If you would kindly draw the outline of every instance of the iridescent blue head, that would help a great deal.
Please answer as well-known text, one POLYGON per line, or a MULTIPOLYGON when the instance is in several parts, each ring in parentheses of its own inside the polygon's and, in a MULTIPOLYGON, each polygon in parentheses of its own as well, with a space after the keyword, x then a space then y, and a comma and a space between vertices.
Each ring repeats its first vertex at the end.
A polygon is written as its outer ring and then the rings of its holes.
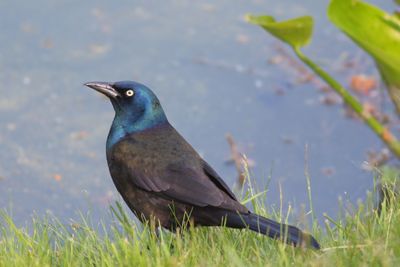
POLYGON ((115 110, 115 115, 113 123, 111 127, 107 142, 107 147, 111 146, 125 136, 129 134, 146 130, 168 123, 168 121, 157 97, 149 88, 142 84, 131 81, 122 81, 113 83, 103 82, 91 82, 84 84, 87 86, 100 92, 109 98, 115 110))

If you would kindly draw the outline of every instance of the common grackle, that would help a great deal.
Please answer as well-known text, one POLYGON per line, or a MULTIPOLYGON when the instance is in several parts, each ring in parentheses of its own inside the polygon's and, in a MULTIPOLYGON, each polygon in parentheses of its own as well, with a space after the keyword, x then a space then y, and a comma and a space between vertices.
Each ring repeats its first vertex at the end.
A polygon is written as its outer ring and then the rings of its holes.
POLYGON ((247 208, 240 203, 226 184, 207 162, 203 160, 187 141, 170 124, 155 94, 147 86, 131 81, 123 81, 114 83, 100 82, 90 82, 85 85, 96 90, 110 98, 115 111, 115 116, 107 139, 106 148, 107 161, 112 178, 117 189, 129 207, 142 222, 152 221, 167 229, 174 230, 190 218, 190 225, 201 226, 219 226, 223 225, 233 228, 246 228, 286 242, 292 245, 308 247, 319 249, 320 245, 312 236, 303 232, 296 227, 279 223, 250 212, 247 208))

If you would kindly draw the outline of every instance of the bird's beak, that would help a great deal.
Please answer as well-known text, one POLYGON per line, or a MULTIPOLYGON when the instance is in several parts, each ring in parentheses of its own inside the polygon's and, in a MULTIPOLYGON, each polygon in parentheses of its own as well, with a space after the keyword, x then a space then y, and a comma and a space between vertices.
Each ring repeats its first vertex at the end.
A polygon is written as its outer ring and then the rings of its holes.
POLYGON ((107 96, 107 97, 115 99, 117 97, 121 95, 113 88, 111 83, 105 82, 87 82, 89 83, 85 83, 84 85, 89 87, 107 96))

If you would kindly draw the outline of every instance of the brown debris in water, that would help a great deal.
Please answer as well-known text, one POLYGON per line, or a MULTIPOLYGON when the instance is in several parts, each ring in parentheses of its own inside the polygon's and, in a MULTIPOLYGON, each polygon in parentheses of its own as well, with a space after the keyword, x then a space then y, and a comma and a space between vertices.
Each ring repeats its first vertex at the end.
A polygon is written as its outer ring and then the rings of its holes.
POLYGON ((357 75, 353 75, 350 79, 350 88, 357 93, 365 95, 369 95, 370 94, 372 90, 377 88, 377 83, 375 78, 371 76, 368 76, 364 74, 359 74, 357 75))
POLYGON ((233 137, 229 132, 226 136, 227 141, 230 147, 231 153, 231 158, 236 168, 237 174, 238 172, 238 176, 237 180, 240 187, 240 188, 244 186, 243 185, 245 181, 245 177, 242 165, 243 156, 239 151, 236 143, 233 138, 233 137))

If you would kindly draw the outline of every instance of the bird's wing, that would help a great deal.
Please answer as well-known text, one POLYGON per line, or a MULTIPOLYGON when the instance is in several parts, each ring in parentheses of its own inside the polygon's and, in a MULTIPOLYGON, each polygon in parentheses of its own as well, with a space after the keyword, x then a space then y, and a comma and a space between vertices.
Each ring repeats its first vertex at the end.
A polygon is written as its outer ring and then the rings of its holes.
POLYGON ((142 162, 139 157, 135 157, 129 148, 122 151, 115 151, 112 162, 109 166, 112 176, 116 179, 123 179, 131 182, 136 186, 144 190, 153 192, 174 200, 201 207, 208 206, 222 207, 228 209, 241 210, 244 208, 236 199, 234 195, 228 187, 210 166, 200 158, 198 164, 186 164, 181 162, 171 163, 161 167, 157 160, 145 162, 142 162))
POLYGON ((202 207, 207 206, 213 206, 218 207, 232 197, 222 192, 220 184, 215 184, 210 179, 205 172, 201 172, 189 167, 181 166, 178 164, 171 164, 162 170, 155 168, 149 168, 144 172, 129 168, 126 173, 128 179, 141 189, 154 192, 174 200, 193 205, 202 207))
POLYGON ((217 187, 223 191, 228 195, 234 200, 237 200, 236 196, 234 194, 223 180, 216 172, 206 161, 202 160, 203 168, 203 169, 205 173, 217 187))

